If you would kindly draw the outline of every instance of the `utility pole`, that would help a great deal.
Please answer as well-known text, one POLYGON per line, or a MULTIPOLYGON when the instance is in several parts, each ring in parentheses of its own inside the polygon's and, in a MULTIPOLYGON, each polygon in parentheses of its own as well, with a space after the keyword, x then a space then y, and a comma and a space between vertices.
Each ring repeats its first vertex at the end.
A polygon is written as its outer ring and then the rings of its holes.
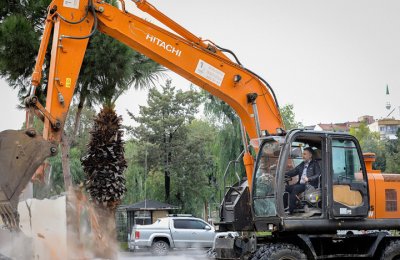
POLYGON ((147 178, 147 157, 148 153, 147 148, 147 140, 145 143, 145 161, 144 178, 144 205, 146 209, 147 207, 147 188, 146 190, 147 186, 146 184, 147 178))

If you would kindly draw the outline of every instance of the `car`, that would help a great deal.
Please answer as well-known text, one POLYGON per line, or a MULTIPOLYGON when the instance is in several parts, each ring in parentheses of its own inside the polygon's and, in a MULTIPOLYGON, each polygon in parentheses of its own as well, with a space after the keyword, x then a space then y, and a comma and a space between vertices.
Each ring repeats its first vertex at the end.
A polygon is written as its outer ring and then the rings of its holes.
POLYGON ((201 219, 193 217, 170 216, 168 217, 160 218, 154 223, 150 225, 135 225, 132 230, 128 244, 129 249, 132 251, 139 247, 140 248, 145 247, 150 248, 152 253, 159 256, 168 254, 169 250, 175 248, 210 248, 213 246, 214 238, 216 234, 214 227, 201 219))

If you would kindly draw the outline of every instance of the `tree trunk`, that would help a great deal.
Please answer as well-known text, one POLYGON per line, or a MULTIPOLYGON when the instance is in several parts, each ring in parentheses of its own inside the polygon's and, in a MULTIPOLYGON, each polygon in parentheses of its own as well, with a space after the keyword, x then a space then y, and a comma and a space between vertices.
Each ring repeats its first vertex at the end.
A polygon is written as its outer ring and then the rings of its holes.
POLYGON ((204 202, 204 221, 208 222, 209 218, 209 214, 208 214, 209 212, 208 207, 209 209, 208 205, 208 201, 206 199, 204 202))
POLYGON ((164 171, 165 177, 165 201, 166 203, 170 203, 170 172, 167 170, 164 171))
POLYGON ((96 241, 95 244, 95 257, 98 257, 102 259, 109 259, 114 260, 118 259, 118 249, 117 236, 115 216, 115 209, 112 209, 98 205, 96 205, 95 208, 98 226, 94 226, 92 221, 92 230, 96 241))
POLYGON ((166 133, 164 133, 164 138, 163 138, 165 150, 164 148, 164 175, 165 193, 165 202, 168 203, 170 202, 170 182, 169 161, 169 152, 167 140, 166 135, 166 133))
POLYGON ((85 99, 86 101, 86 96, 81 93, 80 98, 80 99, 75 117, 74 128, 71 140, 70 139, 70 144, 74 143, 76 139, 77 134, 80 126, 80 121, 82 112, 84 105, 85 99))
POLYGON ((86 205, 86 201, 81 189, 71 187, 68 192, 67 196, 66 205, 66 213, 67 235, 67 246, 68 250, 67 255, 68 255, 67 259, 83 259, 85 255, 85 248, 84 241, 81 240, 81 236, 82 236, 80 228, 81 220, 81 215, 83 210, 86 205))
POLYGON ((70 148, 68 137, 63 132, 61 142, 61 150, 62 164, 62 168, 64 180, 64 185, 65 191, 69 191, 69 187, 72 187, 72 182, 70 168, 70 160, 69 156, 70 148))

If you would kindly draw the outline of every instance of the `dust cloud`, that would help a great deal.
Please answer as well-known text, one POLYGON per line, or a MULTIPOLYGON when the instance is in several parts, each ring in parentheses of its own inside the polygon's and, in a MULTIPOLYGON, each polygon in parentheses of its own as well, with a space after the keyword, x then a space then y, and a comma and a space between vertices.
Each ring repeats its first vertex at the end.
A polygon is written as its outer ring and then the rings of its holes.
POLYGON ((28 199, 19 203, 18 207, 18 211, 20 215, 20 231, 15 231, 11 232, 0 222, 0 259, 38 260, 92 259, 95 259, 97 254, 103 252, 98 250, 104 247, 116 253, 108 259, 117 259, 118 245, 114 238, 104 231, 102 225, 97 219, 94 208, 81 190, 70 191, 65 195, 52 199, 36 200, 38 199, 28 199))

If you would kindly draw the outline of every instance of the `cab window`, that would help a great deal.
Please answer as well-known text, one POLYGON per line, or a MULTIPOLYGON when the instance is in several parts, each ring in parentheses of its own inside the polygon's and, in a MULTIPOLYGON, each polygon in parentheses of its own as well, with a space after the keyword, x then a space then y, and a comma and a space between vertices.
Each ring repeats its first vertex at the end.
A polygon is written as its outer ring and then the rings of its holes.
POLYGON ((262 147, 258 157, 257 168, 255 176, 253 199, 254 208, 254 212, 256 216, 276 216, 276 211, 275 202, 276 200, 275 195, 275 191, 276 175, 277 165, 280 153, 280 144, 274 140, 270 140, 265 142, 262 147))
POLYGON ((332 152, 333 182, 338 183, 358 181, 363 181, 363 177, 360 159, 358 153, 357 148, 355 144, 352 140, 332 140, 332 152))

